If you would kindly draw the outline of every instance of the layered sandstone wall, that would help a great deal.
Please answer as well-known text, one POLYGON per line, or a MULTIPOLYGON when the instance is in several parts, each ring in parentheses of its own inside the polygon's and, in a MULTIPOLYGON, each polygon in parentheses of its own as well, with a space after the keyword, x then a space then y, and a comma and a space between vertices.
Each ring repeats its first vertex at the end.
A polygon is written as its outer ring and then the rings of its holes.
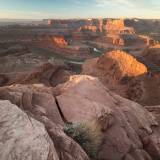
POLYGON ((124 22, 124 21, 120 19, 121 20, 107 20, 107 22, 106 26, 109 30, 112 29, 118 29, 116 30, 120 29, 123 29, 125 27, 124 22))
POLYGON ((107 20, 105 24, 103 26, 104 31, 108 32, 106 33, 109 34, 133 34, 135 33, 133 28, 131 27, 126 27, 124 23, 124 20, 120 19, 116 20, 107 20))

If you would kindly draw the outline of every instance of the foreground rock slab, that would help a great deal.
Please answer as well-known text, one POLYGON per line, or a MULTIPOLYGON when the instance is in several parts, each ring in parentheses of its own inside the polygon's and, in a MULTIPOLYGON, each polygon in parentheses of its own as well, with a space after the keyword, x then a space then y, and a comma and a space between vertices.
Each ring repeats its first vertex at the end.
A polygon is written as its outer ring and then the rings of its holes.
POLYGON ((70 123, 91 123, 96 119, 100 124, 103 136, 103 142, 99 149, 98 160, 144 160, 159 160, 160 156, 160 129, 158 123, 153 115, 146 110, 143 106, 114 94, 102 85, 100 81, 96 78, 88 76, 82 75, 80 76, 75 76, 71 77, 70 81, 64 84, 57 87, 60 95, 57 98, 62 113, 66 120, 70 123))
MULTIPOLYGON (((71 76, 69 81, 54 88, 49 88, 42 85, 16 85, 0 88, 0 99, 8 100, 17 105, 13 105, 7 101, 1 101, 9 103, 9 107, 4 107, 0 105, 2 107, 0 111, 0 120, 1 124, 0 133, 5 129, 5 124, 8 120, 12 125, 7 125, 6 129, 14 126, 14 121, 16 123, 15 127, 17 127, 13 134, 19 134, 19 124, 25 130, 28 125, 30 125, 30 121, 35 125, 41 124, 42 128, 46 127, 46 133, 51 140, 51 144, 47 141, 46 143, 52 146, 50 153, 55 153, 60 160, 89 160, 88 156, 81 147, 71 138, 66 135, 63 130, 65 123, 69 123, 74 124, 78 123, 89 124, 95 124, 100 133, 99 135, 102 140, 102 142, 99 147, 97 156, 97 160, 160 160, 160 137, 159 116, 157 113, 157 108, 152 114, 152 107, 149 111, 148 107, 144 107, 134 102, 121 97, 113 93, 100 82, 97 78, 85 75, 81 75, 77 76, 71 76), (22 117, 20 122, 16 115, 15 111, 12 118, 12 108, 15 107, 22 115, 24 114, 28 119, 27 123, 22 117), (4 116, 9 114, 8 119, 4 116), (31 121, 36 121, 35 124, 31 121), (17 106, 21 109, 20 111, 17 106)), ((17 138, 19 144, 25 135, 27 133, 27 138, 32 139, 32 134, 28 136, 28 133, 38 132, 35 135, 39 134, 39 130, 35 131, 31 126, 26 132, 17 138)), ((31 150, 24 152, 28 155, 37 153, 37 151, 31 150)), ((12 143, 11 148, 18 149, 19 145, 12 143)), ((7 147, 1 147, 2 149, 1 156, 5 153, 7 147)), ((50 158, 46 160, 52 160, 52 154, 50 158)), ((2 144, 5 139, 1 138, 2 144)), ((37 144, 39 142, 34 142, 34 138, 33 143, 37 144)), ((28 144, 26 143, 21 145, 24 146, 28 144)), ((2 159, 6 160, 8 157, 2 159)))
POLYGON ((17 142, 10 144, 10 150, 6 153, 4 158, 1 158, 1 154, 5 153, 7 146, 3 146, 3 138, 5 139, 5 135, 1 134, 4 136, 1 138, 0 136, 0 143, 2 139, 2 146, 1 144, 0 148, 2 152, 0 152, 0 159, 7 160, 12 160, 15 158, 8 159, 7 155, 12 157, 11 153, 12 147, 16 155, 20 153, 19 157, 14 160, 25 160, 26 160, 25 154, 31 156, 27 160, 72 160, 89 160, 88 156, 81 147, 72 139, 65 134, 63 130, 64 123, 60 114, 54 98, 52 94, 52 89, 43 86, 35 85, 36 86, 31 85, 27 86, 28 85, 16 85, 18 86, 2 87, 0 90, 0 99, 6 100, 10 100, 13 104, 12 104, 7 101, 1 101, 0 106, 1 107, 0 114, 0 124, 3 123, 0 129, 0 133, 4 130, 8 130, 8 131, 12 130, 12 126, 14 123, 14 132, 16 136, 15 138, 17 142), (41 148, 45 155, 41 158, 39 154, 41 155, 41 148), (22 151, 19 151, 19 143, 20 143, 22 151), (3 124, 4 122, 8 124, 5 127, 3 124), (49 142, 51 142, 51 148, 49 148, 49 142), (45 140, 42 138, 46 139, 46 143, 48 142, 45 147, 45 140), (32 147, 38 146, 37 150, 32 147), (47 153, 49 157, 45 158, 45 156, 47 153), (34 125, 37 125, 38 128, 34 127, 34 125), (7 116, 6 120, 4 118, 7 116), (7 121, 9 121, 9 126, 7 121), (40 129, 39 125, 42 127, 40 129), (21 153, 23 151, 26 153, 21 153), (26 138, 25 140, 23 136, 26 138), (29 148, 31 144, 31 148, 29 148), (37 155, 37 157, 33 155, 37 155), (37 122, 36 124, 33 123, 37 122), (26 140, 27 142, 23 141, 26 140))

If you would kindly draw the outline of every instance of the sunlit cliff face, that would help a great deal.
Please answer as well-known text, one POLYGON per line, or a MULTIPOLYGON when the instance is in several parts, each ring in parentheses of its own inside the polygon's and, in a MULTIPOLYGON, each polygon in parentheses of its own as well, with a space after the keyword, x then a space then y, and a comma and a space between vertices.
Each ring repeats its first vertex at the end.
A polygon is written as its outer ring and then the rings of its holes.
POLYGON ((53 44, 59 46, 60 47, 64 47, 68 46, 68 42, 63 38, 65 37, 59 37, 61 36, 57 37, 54 37, 52 38, 53 44))
POLYGON ((107 20, 106 25, 105 24, 104 29, 108 32, 106 33, 113 34, 125 34, 123 33, 131 34, 135 33, 134 29, 131 27, 126 27, 124 23, 124 20, 122 19, 118 19, 120 20, 107 20))
POLYGON ((113 51, 108 53, 107 53, 102 56, 98 61, 98 67, 101 68, 108 70, 110 70, 110 68, 114 68, 115 70, 116 71, 121 72, 122 75, 120 76, 125 76, 125 75, 133 77, 136 77, 147 73, 147 67, 141 63, 137 61, 134 57, 130 55, 125 52, 121 51, 113 51), (116 69, 117 67, 117 71, 116 69))
POLYGON ((107 23, 106 27, 109 29, 113 29, 111 28, 118 29, 123 29, 125 27, 124 22, 123 20, 108 20, 107 23))
POLYGON ((132 77, 137 77, 145 75, 148 71, 146 66, 143 64, 137 61, 134 57, 130 55, 125 52, 121 51, 111 51, 113 52, 108 52, 100 57, 92 60, 92 59, 85 62, 83 66, 83 73, 86 74, 92 75, 98 77, 99 77, 103 80, 108 83, 115 84, 119 83, 123 77, 129 77, 134 78, 132 77))

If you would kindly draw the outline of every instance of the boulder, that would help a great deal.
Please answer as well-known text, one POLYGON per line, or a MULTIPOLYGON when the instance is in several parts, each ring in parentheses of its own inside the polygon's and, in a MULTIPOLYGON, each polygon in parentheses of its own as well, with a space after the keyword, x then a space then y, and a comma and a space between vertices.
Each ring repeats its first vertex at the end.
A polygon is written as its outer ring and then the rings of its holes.
MULTIPOLYGON (((74 124, 80 123, 93 126, 100 133, 99 135, 102 142, 99 147, 97 157, 98 160, 130 160, 128 159, 136 160, 140 159, 153 160, 159 160, 160 156, 160 144, 159 146, 160 134, 159 121, 156 115, 150 112, 144 107, 134 102, 121 97, 113 93, 102 84, 97 78, 85 75, 71 76, 69 81, 54 88, 49 88, 44 86, 34 85, 18 85, 0 88, 0 99, 9 100, 18 106, 10 104, 16 108, 18 107, 22 110, 21 112, 27 115, 29 119, 37 120, 44 125, 52 141, 52 143, 55 148, 50 153, 56 151, 58 158, 64 160, 89 160, 88 156, 78 144, 71 138, 66 135, 63 130, 65 123, 74 124)), ((1 110, 0 114, 5 115, 1 110)), ((16 129, 15 134, 19 131, 16 129)), ((7 110, 9 113, 10 109, 7 110)))
POLYGON ((0 132, 0 159, 3 160, 55 160, 59 160, 58 156, 53 143, 46 130, 45 129, 44 125, 36 120, 30 117, 16 106, 12 104, 8 101, 0 101, 0 125, 1 123, 0 132))

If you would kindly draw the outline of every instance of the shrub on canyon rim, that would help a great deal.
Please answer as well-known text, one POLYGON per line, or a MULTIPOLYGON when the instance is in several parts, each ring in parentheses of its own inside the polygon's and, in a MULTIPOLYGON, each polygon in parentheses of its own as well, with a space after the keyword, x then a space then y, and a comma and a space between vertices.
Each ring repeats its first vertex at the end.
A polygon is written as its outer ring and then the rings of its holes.
POLYGON ((92 126, 85 124, 67 124, 64 128, 64 132, 69 136, 75 140, 86 152, 91 158, 96 158, 97 153, 99 145, 100 145, 101 141, 101 136, 100 131, 96 128, 92 126))

